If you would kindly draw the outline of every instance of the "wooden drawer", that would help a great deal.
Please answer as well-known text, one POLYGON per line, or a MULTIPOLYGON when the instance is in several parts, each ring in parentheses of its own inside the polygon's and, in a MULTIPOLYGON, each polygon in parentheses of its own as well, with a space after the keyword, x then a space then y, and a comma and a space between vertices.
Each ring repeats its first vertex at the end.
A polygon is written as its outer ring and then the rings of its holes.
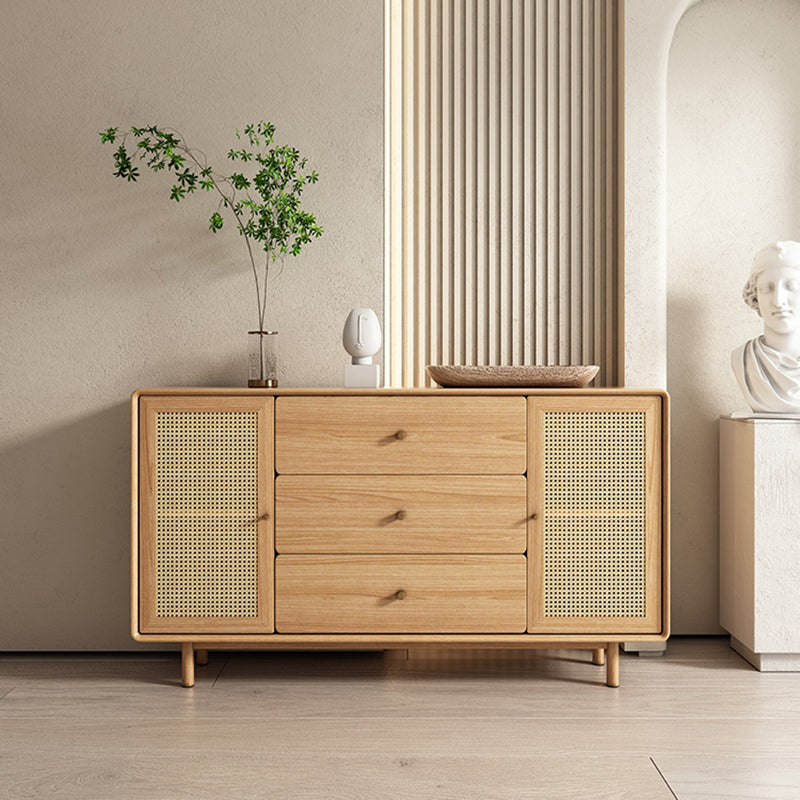
POLYGON ((523 475, 457 476, 310 476, 282 475, 277 478, 275 499, 276 549, 282 553, 454 553, 524 553, 526 549, 526 479, 523 475))
POLYGON ((526 467, 526 406, 524 397, 426 396, 316 396, 312 397, 279 397, 276 401, 276 469, 278 473, 318 474, 524 474, 526 467))
POLYGON ((521 555, 468 556, 345 556, 281 555, 276 558, 276 631, 283 633, 475 633, 524 632, 526 625, 526 558, 521 555))

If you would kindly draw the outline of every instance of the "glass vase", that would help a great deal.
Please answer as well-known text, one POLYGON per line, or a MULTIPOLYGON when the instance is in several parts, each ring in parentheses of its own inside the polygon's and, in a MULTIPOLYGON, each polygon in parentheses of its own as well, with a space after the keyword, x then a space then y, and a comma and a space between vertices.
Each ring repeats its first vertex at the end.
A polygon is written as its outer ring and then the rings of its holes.
POLYGON ((248 331, 249 370, 248 387, 268 388, 277 387, 278 383, 277 376, 277 331, 262 330, 248 331))

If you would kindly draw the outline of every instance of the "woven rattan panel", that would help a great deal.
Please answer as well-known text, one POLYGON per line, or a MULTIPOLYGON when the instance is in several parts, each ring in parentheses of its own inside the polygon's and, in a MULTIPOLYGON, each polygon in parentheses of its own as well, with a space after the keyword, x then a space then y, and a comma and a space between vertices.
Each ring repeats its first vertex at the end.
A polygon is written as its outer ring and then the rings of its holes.
POLYGON ((546 617, 646 617, 646 446, 645 413, 638 411, 569 411, 544 413, 544 613, 546 617))
POLYGON ((258 532, 257 528, 258 430, 258 413, 246 411, 166 411, 156 413, 156 613, 158 617, 258 617, 258 532))

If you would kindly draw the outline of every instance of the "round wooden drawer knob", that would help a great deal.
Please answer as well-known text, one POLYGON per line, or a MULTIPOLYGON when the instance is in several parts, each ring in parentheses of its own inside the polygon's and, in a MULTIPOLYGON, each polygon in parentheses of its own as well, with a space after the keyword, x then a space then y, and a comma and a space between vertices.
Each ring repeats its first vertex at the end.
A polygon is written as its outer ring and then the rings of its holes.
POLYGON ((395 437, 396 439, 401 440, 405 439, 407 437, 407 433, 403 430, 400 430, 396 432, 395 437))
POLYGON ((408 513, 404 510, 400 510, 396 512, 395 517, 398 520, 402 520, 406 519, 408 513))
POLYGON ((403 590, 398 590, 395 594, 395 598, 398 600, 402 600, 406 598, 406 592, 403 590))

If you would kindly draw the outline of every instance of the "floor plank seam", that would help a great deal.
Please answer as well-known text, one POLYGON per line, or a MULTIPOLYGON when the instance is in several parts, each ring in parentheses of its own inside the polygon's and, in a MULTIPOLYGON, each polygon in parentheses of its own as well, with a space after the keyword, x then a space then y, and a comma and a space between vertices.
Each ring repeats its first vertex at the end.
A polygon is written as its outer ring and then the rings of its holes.
POLYGON ((651 755, 650 759, 649 759, 653 766, 656 770, 675 800, 679 800, 678 796, 677 796, 672 788, 661 770, 651 755))
POLYGON ((223 663, 216 676, 211 684, 211 688, 215 688, 218 682, 226 668, 229 662, 227 658, 223 663))

